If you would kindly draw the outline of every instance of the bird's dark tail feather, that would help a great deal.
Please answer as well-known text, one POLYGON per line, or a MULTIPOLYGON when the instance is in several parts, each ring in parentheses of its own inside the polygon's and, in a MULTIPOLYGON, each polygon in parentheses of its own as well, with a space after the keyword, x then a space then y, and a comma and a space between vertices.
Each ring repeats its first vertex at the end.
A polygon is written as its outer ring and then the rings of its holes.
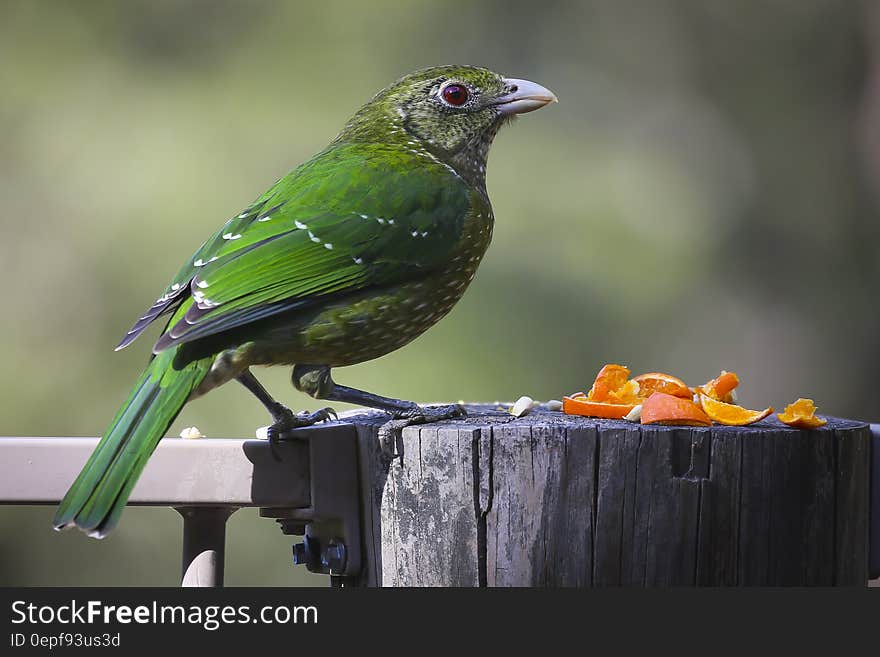
POLYGON ((202 381, 210 369, 213 359, 209 357, 189 363, 180 370, 172 366, 177 349, 169 349, 158 354, 151 362, 134 387, 96 448, 58 507, 53 523, 56 530, 74 526, 94 537, 103 538, 117 523, 129 496, 149 457, 194 390, 202 381))

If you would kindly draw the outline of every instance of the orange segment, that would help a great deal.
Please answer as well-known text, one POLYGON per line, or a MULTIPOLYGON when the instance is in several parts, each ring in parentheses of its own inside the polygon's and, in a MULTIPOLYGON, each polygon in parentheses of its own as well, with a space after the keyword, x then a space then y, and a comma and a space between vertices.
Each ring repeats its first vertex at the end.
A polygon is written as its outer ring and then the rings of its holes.
POLYGON ((743 426, 752 424, 770 415, 773 411, 772 407, 768 407, 762 411, 751 410, 735 405, 716 400, 704 394, 700 394, 700 404, 703 410, 710 419, 720 424, 731 426, 743 426))
POLYGON ((639 375, 632 380, 639 384, 639 395, 642 397, 648 397, 654 392, 661 392, 675 396, 684 398, 691 399, 693 394, 689 387, 679 378, 663 373, 654 372, 639 375))
POLYGON ((622 387, 609 393, 606 399, 607 403, 620 404, 638 404, 642 400, 639 383, 633 380, 629 380, 622 387))
POLYGON ((563 399, 563 411, 568 414, 610 419, 618 419, 622 418, 630 412, 635 406, 635 404, 617 404, 591 401, 584 397, 575 398, 566 396, 563 399))
POLYGON ((701 386, 694 389, 697 394, 704 394, 709 397, 716 400, 729 403, 733 401, 732 392, 739 384, 739 379, 735 372, 722 371, 721 375, 701 386))
POLYGON ((630 370, 624 366, 616 364, 607 364, 601 368, 597 375, 591 388, 587 396, 590 401, 601 402, 613 401, 610 398, 612 392, 618 391, 626 385, 630 370))
POLYGON ((789 426, 801 429, 813 429, 825 425, 827 421, 815 415, 816 407, 812 399, 799 398, 798 400, 786 407, 783 413, 777 414, 778 419, 789 426))
POLYGON ((655 392, 643 403, 641 417, 641 424, 664 424, 698 426, 711 426, 711 420, 693 401, 661 392, 655 392))

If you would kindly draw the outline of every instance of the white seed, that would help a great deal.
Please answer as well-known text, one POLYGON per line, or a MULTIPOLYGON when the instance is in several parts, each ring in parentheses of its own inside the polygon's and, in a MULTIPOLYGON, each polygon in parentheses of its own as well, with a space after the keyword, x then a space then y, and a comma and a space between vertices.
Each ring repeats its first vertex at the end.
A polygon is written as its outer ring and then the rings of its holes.
POLYGON ((533 398, 526 396, 521 396, 512 406, 509 412, 516 417, 522 417, 528 414, 532 410, 533 398))
POLYGON ((182 430, 179 436, 184 439, 198 439, 206 437, 197 427, 193 426, 191 427, 187 427, 182 430))
POLYGON ((268 432, 269 426, 265 426, 263 427, 256 428, 255 435, 258 440, 268 440, 268 432))
POLYGON ((553 411, 561 411, 563 406, 562 402, 558 400, 548 400, 544 405, 548 410, 553 411))
POLYGON ((640 404, 635 406, 628 414, 623 417, 623 419, 633 422, 640 422, 642 409, 642 405, 640 404))

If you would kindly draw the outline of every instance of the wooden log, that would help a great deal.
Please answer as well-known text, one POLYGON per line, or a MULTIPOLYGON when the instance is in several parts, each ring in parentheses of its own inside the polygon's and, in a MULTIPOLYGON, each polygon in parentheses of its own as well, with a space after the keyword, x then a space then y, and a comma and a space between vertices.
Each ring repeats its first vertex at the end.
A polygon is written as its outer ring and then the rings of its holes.
POLYGON ((521 419, 487 406, 470 406, 468 419, 405 428, 392 461, 384 454, 376 438, 383 416, 367 415, 350 418, 359 429, 367 554, 361 584, 392 586, 628 586, 865 585, 868 575, 868 535, 871 433, 866 423, 830 418, 826 426, 812 431, 793 430, 772 417, 749 427, 685 427, 643 426, 623 421, 597 420, 538 410, 521 419))

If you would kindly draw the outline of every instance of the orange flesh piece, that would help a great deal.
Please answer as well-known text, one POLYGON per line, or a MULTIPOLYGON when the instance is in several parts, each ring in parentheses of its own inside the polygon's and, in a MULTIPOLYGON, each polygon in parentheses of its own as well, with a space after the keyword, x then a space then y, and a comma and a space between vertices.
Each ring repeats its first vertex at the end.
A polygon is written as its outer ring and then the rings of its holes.
POLYGON ((731 426, 743 426, 752 424, 770 415, 773 411, 772 407, 768 407, 762 411, 751 410, 735 405, 716 400, 704 394, 700 394, 700 404, 703 410, 710 419, 720 424, 731 426))

